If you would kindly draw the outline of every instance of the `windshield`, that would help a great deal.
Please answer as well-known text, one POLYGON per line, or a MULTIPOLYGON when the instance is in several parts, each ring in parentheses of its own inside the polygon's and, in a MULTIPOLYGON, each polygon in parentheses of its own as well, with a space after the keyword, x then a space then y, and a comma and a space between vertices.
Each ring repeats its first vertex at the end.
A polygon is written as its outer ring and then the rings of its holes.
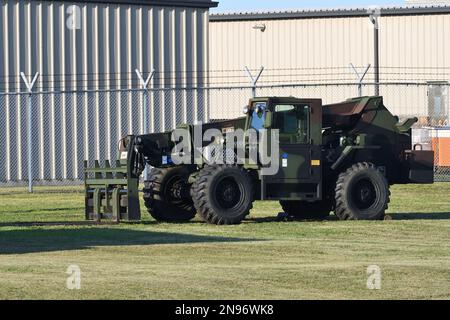
POLYGON ((259 130, 263 129, 265 121, 266 109, 266 103, 256 103, 254 106, 252 116, 251 124, 251 128, 255 128, 253 129, 259 130))

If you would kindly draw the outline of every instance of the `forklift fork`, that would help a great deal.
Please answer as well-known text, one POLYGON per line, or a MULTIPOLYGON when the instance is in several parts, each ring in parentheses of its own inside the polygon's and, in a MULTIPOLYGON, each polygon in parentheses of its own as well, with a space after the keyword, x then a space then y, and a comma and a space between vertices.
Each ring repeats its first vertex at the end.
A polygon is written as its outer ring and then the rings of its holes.
POLYGON ((107 160, 102 168, 98 160, 95 161, 94 167, 88 167, 88 161, 84 161, 85 189, 85 216, 86 220, 100 221, 103 219, 110 219, 116 222, 123 220, 128 221, 137 221, 141 219, 139 199, 139 177, 133 170, 133 157, 134 153, 133 146, 133 137, 130 136, 126 138, 126 143, 122 144, 120 152, 120 160, 117 160, 115 167, 111 167, 110 162, 107 160))

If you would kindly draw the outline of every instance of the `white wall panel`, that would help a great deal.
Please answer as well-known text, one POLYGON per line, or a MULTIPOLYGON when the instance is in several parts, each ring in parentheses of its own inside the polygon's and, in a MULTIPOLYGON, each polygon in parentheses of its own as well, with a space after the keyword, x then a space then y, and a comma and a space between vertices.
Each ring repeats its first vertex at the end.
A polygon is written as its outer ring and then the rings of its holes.
MULTIPOLYGON (((229 71, 220 72, 215 70, 238 70, 232 75, 242 75, 244 65, 256 70, 262 65, 266 68, 258 84, 319 83, 333 83, 356 82, 355 74, 348 68, 349 63, 362 67, 374 62, 373 27, 367 15, 359 10, 349 10, 342 14, 338 11, 331 10, 322 12, 299 12, 300 18, 289 17, 297 13, 285 13, 286 18, 282 19, 283 13, 263 14, 256 18, 250 14, 234 14, 232 19, 222 19, 228 15, 211 17, 210 28, 210 68, 216 82, 225 85, 232 82, 227 76, 229 71), (263 24, 267 27, 263 33, 252 27, 263 24), (313 15, 317 13, 317 17, 305 17, 313 15)), ((428 13, 440 8, 427 8, 393 9, 380 17, 380 54, 381 82, 395 81, 404 82, 450 81, 450 14, 448 8, 441 8, 445 13, 428 13), (414 11, 415 14, 404 14, 406 10, 414 11), (427 10, 428 14, 417 14, 417 12, 427 10)), ((427 102, 426 90, 403 86, 396 90, 391 87, 382 87, 381 94, 385 96, 386 103, 394 113, 425 115, 427 102)), ((322 98, 328 102, 338 102, 348 90, 338 92, 338 87, 333 91, 324 90, 297 90, 295 94, 303 96, 314 93, 313 98, 322 98)), ((211 102, 220 106, 227 104, 230 99, 222 95, 211 102)), ((226 117, 226 112, 220 108, 213 108, 211 117, 226 117)), ((366 77, 366 83, 374 82, 373 68, 366 77)), ((249 85, 245 78, 237 78, 244 84, 249 85)), ((349 93, 355 96, 356 88, 349 93)), ((266 95, 261 89, 260 94, 266 95)))

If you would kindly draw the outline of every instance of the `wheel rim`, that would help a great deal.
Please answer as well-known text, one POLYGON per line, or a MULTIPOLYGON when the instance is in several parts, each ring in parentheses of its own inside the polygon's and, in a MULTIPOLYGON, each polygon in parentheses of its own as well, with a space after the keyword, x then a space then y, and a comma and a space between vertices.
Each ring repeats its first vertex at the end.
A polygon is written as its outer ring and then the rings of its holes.
POLYGON ((376 204, 379 192, 377 187, 369 178, 364 178, 357 181, 354 185, 352 189, 352 198, 355 205, 359 210, 366 210, 370 208, 376 204))
POLYGON ((184 198, 183 200, 183 188, 184 186, 183 181, 183 177, 179 175, 175 175, 171 177, 170 177, 166 183, 165 185, 164 192, 164 196, 166 200, 167 201, 174 204, 179 206, 187 203, 184 198))
POLYGON ((242 196, 244 191, 242 184, 237 182, 234 178, 227 177, 220 180, 217 184, 215 190, 215 196, 217 204, 223 209, 228 210, 234 209, 238 207, 242 204, 243 198, 242 196))

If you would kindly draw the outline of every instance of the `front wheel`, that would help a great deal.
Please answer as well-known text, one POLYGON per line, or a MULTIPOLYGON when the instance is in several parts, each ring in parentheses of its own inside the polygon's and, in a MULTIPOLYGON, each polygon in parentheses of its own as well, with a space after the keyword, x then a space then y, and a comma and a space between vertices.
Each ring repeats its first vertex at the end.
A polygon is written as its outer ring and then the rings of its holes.
POLYGON ((196 214, 189 192, 188 178, 191 172, 186 166, 179 166, 178 167, 162 168, 152 168, 150 172, 150 180, 145 182, 144 195, 144 201, 149 213, 155 220, 163 222, 186 222, 194 218, 196 214))
POLYGON ((373 164, 364 162, 354 165, 339 175, 336 186, 335 193, 335 198, 336 202, 335 209, 335 213, 338 218, 342 220, 383 220, 390 198, 390 194, 388 182, 384 176, 373 164))
POLYGON ((253 184, 250 177, 246 171, 240 167, 229 165, 206 165, 199 173, 191 189, 191 194, 196 208, 201 217, 208 223, 221 225, 224 224, 239 224, 249 213, 252 207, 253 199, 253 184))

